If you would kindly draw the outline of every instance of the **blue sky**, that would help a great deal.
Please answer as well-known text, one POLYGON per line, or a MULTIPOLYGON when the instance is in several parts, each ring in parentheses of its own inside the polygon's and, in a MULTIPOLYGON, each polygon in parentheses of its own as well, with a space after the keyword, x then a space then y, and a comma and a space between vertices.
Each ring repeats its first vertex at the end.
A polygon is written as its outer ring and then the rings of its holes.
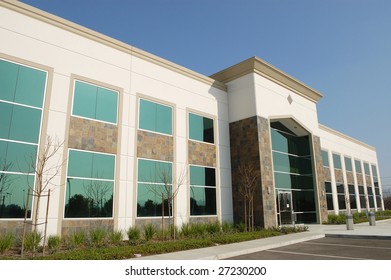
POLYGON ((391 102, 391 1, 387 0, 226 0, 34 0, 22 0, 26 3, 72 21, 206 75, 210 75, 250 57, 257 56, 324 94, 324 98, 318 104, 319 122, 376 147, 378 156, 383 188, 391 188, 391 112, 390 108, 391 102))

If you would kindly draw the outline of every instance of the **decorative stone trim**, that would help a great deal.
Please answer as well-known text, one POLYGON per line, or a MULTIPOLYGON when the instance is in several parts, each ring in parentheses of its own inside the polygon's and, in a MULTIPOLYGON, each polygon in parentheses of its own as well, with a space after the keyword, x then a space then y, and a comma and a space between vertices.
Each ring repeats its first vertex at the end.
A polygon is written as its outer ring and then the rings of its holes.
POLYGON ((262 198, 263 212, 263 220, 264 228, 268 228, 277 226, 276 211, 276 197, 274 187, 273 165, 272 162, 272 149, 270 133, 270 127, 269 120, 258 116, 257 118, 258 122, 258 132, 260 157, 261 177, 262 198))
POLYGON ((200 165, 205 166, 216 167, 216 146, 214 145, 188 140, 188 163, 191 164, 200 165))
POLYGON ((357 184, 361 186, 364 186, 364 182, 363 175, 361 173, 357 173, 356 175, 357 179, 357 184))
POLYGON ((323 167, 323 175, 324 181, 331 181, 331 171, 329 167, 323 167))
POLYGON ((338 169, 334 169, 336 183, 337 182, 343 183, 344 182, 343 178, 343 174, 342 170, 338 169))
POLYGON ((354 176, 353 172, 347 171, 346 174, 347 180, 347 184, 354 185, 354 176))
POLYGON ((71 148, 99 152, 114 154, 118 153, 117 152, 118 140, 118 127, 112 124, 91 120, 71 116, 70 121, 69 132, 68 147, 71 148))
POLYGON ((138 130, 137 135, 137 157, 141 158, 145 158, 157 160, 170 161, 171 163, 174 159, 174 144, 173 137, 171 136, 140 130, 138 130))
POLYGON ((70 220, 64 219, 62 222, 62 236, 68 236, 74 232, 81 231, 87 231, 93 228, 105 228, 109 230, 113 230, 114 226, 114 220, 112 219, 90 219, 70 220))
MULTIPOLYGON (((3 221, 0 221, 0 235, 5 234, 10 232, 16 235, 17 236, 22 236, 23 232, 24 225, 24 221, 22 220, 5 221, 7 220, 3 221)), ((26 227, 26 231, 29 232, 32 230, 32 227, 31 223, 27 223, 26 227)))
POLYGON ((320 222, 326 222, 328 218, 327 202, 326 195, 325 185, 325 181, 331 181, 330 169, 326 167, 323 167, 323 163, 322 159, 321 148, 320 137, 313 135, 313 146, 314 158, 316 165, 315 171, 317 180, 317 185, 318 201, 320 212, 320 222))

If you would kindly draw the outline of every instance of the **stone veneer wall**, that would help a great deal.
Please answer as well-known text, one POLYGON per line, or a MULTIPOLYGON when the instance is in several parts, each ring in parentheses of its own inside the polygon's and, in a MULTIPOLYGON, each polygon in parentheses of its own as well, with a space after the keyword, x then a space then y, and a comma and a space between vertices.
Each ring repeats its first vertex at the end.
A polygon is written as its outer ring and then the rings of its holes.
POLYGON ((138 130, 137 135, 137 157, 141 158, 145 158, 157 160, 161 160, 173 162, 174 158, 174 141, 172 136, 164 135, 146 131, 138 130))
POLYGON ((240 181, 238 169, 242 164, 247 164, 260 170, 261 174, 261 179, 255 192, 254 197, 254 222, 256 226, 267 227, 277 226, 275 206, 275 199, 273 179, 272 157, 271 150, 270 127, 268 120, 260 117, 255 116, 246 119, 230 123, 231 170, 232 178, 233 202, 234 222, 239 223, 244 221, 244 199, 239 189, 240 181))
MULTIPOLYGON (((12 221, 1 221, 0 226, 0 235, 8 233, 12 233, 16 235, 17 236, 22 236, 23 232, 24 225, 24 221, 16 220, 12 221)), ((28 220, 28 222, 26 225, 26 232, 30 232, 32 229, 32 225, 30 220, 30 224, 28 220)))
POLYGON ((354 176, 353 172, 347 171, 346 174, 347 180, 347 184, 354 185, 354 176))
MULTIPOLYGON (((68 148, 71 148, 89 151, 107 153, 116 155, 118 150, 118 126, 116 125, 87 119, 71 116, 70 119, 68 143, 68 148)), ((61 231, 64 236, 68 235, 76 231, 84 230, 88 230, 95 227, 104 227, 110 229, 114 229, 114 221, 113 217, 108 219, 63 219, 61 225, 61 231)))
POLYGON ((364 186, 364 182, 363 175, 361 173, 357 173, 356 175, 357 179, 357 184, 361 186, 364 186))
POLYGON ((75 232, 82 231, 89 231, 90 229, 97 228, 105 228, 111 231, 114 227, 114 220, 112 219, 84 219, 80 220, 76 219, 66 219, 62 221, 62 235, 64 236, 68 236, 73 233, 75 232))
POLYGON ((324 173, 325 167, 323 167, 323 163, 322 159, 321 148, 320 137, 316 136, 313 136, 313 150, 314 156, 313 156, 315 163, 315 167, 314 169, 316 177, 314 179, 315 183, 317 180, 317 189, 316 187, 317 199, 318 209, 320 210, 319 214, 319 219, 321 223, 328 221, 328 214, 326 194, 325 185, 325 181, 328 181, 329 176, 331 181, 330 171, 327 167, 328 172, 328 176, 324 173))
POLYGON ((331 171, 329 167, 323 167, 323 177, 324 181, 328 181, 331 182, 331 171))
POLYGON ((216 149, 216 145, 199 142, 190 140, 188 140, 188 163, 191 164, 199 165, 203 166, 216 167, 216 156, 217 158, 216 149))
POLYGON ((338 169, 334 169, 335 177, 336 182, 342 183, 343 184, 344 182, 343 178, 343 174, 342 170, 338 169))
POLYGON ((69 130, 68 147, 76 149, 92 151, 106 153, 115 154, 117 153, 118 139, 118 128, 116 125, 80 118, 71 116, 69 130))
POLYGON ((272 145, 271 140, 270 125, 269 120, 258 116, 258 129, 259 147, 260 155, 261 175, 262 201, 263 209, 264 227, 268 228, 277 226, 276 200, 276 196, 274 188, 274 177, 273 173, 272 152, 272 145))
MULTIPOLYGON (((244 222, 244 199, 239 188, 240 182, 238 168, 243 164, 247 164, 252 166, 257 169, 259 169, 260 165, 258 139, 257 116, 234 122, 229 124, 230 140, 231 169, 232 185, 233 206, 234 222, 236 223, 240 223, 244 222)), ((257 191, 256 198, 254 202, 254 208, 255 215, 254 219, 257 226, 263 225, 263 210, 258 204, 262 205, 261 196, 261 192, 258 188, 257 191)))
POLYGON ((368 187, 372 187, 372 183, 371 176, 369 175, 365 175, 366 186, 368 187))

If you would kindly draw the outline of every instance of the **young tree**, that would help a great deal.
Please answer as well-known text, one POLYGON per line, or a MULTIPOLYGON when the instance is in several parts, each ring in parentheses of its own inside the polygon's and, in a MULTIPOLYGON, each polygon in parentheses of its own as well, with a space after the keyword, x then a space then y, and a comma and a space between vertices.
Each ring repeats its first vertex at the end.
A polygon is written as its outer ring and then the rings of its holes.
POLYGON ((244 218, 246 229, 250 231, 254 231, 254 194, 260 178, 261 174, 259 169, 253 165, 247 164, 242 164, 238 167, 239 185, 239 191, 243 197, 244 201, 244 218))
MULTIPOLYGON (((30 192, 35 198, 34 209, 32 219, 32 230, 36 231, 39 224, 39 213, 42 196, 47 196, 47 208, 45 222, 45 230, 43 243, 43 247, 45 248, 46 236, 47 221, 48 209, 50 197, 50 186, 54 185, 52 181, 59 174, 62 167, 65 162, 65 160, 61 162, 58 161, 54 164, 51 162, 62 147, 64 142, 60 142, 57 138, 54 138, 50 136, 47 136, 44 148, 39 153, 37 159, 35 156, 31 156, 29 160, 30 167, 33 173, 35 173, 35 187, 30 185, 29 186, 30 192)), ((23 255, 23 250, 25 231, 25 226, 24 229, 22 244, 22 253, 23 255)), ((26 219, 24 224, 26 225, 26 219)), ((25 220, 27 216, 25 215, 25 220)))

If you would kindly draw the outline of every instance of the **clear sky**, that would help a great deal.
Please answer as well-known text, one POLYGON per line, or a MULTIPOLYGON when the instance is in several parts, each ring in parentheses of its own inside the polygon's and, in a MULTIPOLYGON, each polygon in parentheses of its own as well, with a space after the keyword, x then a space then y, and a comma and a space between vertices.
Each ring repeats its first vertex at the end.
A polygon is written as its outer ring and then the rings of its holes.
POLYGON ((376 147, 377 151, 383 188, 391 188, 391 37, 391 0, 199 0, 22 0, 26 3, 89 28, 206 75, 210 75, 250 57, 257 56, 324 94, 318 105, 319 122, 376 147))

